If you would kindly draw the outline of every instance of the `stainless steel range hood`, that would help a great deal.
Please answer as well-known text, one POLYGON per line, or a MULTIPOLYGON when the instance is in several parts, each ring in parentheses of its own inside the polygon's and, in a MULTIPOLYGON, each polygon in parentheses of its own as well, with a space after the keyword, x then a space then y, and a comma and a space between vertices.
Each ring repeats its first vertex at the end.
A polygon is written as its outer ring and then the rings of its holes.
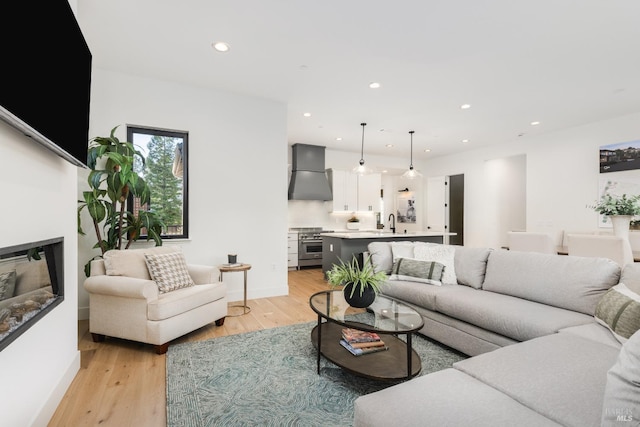
POLYGON ((288 191, 288 200, 333 200, 332 193, 326 174, 325 167, 325 147, 305 144, 292 144, 292 173, 288 191))

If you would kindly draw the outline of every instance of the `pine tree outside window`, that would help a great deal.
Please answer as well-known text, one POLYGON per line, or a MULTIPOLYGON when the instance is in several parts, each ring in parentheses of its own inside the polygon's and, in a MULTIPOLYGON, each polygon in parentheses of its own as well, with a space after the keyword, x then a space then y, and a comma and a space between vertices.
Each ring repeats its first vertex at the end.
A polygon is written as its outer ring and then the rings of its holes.
MULTIPOLYGON (((147 183, 151 190, 150 205, 148 209, 156 213, 166 226, 162 234, 162 239, 188 238, 188 193, 187 178, 188 132, 140 127, 128 126, 127 131, 127 140, 133 143, 136 148, 142 152, 146 160, 145 164, 138 162, 134 167, 147 183)), ((130 210, 135 213, 140 209, 145 209, 138 200, 131 198, 129 202, 131 206, 130 210)))

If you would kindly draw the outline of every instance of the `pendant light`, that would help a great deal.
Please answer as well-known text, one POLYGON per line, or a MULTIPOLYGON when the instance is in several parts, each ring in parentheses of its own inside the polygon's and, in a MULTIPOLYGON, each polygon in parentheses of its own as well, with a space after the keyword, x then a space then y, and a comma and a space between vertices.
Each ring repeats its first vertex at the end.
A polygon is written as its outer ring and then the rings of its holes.
POLYGON ((422 174, 415 170, 414 171, 412 155, 413 153, 413 138, 414 130, 410 131, 409 132, 411 140, 411 156, 410 165, 409 169, 405 172, 403 173, 402 178, 410 179, 421 178, 422 174))
POLYGON ((371 169, 365 166, 364 155, 363 157, 364 145, 364 131, 366 124, 367 123, 361 123, 362 129, 362 133, 361 154, 361 158, 359 162, 359 165, 354 168, 353 172, 359 175, 363 175, 371 173, 371 169))

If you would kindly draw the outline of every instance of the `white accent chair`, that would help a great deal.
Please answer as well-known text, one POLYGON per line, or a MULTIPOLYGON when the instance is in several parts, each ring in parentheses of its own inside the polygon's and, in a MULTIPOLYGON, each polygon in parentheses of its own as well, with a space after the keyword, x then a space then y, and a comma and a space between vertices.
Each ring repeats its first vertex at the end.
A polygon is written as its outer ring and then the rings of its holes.
POLYGON ((536 252, 550 254, 557 254, 557 249, 553 239, 549 234, 541 232, 516 232, 512 231, 508 233, 508 244, 509 250, 528 252, 536 252))
POLYGON ((115 251, 110 251, 105 255, 105 259, 94 260, 91 264, 91 275, 83 283, 90 296, 90 331, 95 342, 102 342, 107 336, 136 341, 154 345, 157 355, 166 353, 170 341, 215 321, 217 326, 222 326, 227 312, 226 286, 219 281, 219 272, 217 267, 187 264, 188 271, 195 285, 167 292, 161 293, 156 283, 152 280, 145 262, 144 253, 168 253, 181 250, 176 246, 162 246, 152 248, 115 251))
POLYGON ((629 263, 634 263, 631 247, 628 241, 616 236, 604 235, 568 234, 568 256, 596 257, 607 258, 612 260, 622 267, 629 263))

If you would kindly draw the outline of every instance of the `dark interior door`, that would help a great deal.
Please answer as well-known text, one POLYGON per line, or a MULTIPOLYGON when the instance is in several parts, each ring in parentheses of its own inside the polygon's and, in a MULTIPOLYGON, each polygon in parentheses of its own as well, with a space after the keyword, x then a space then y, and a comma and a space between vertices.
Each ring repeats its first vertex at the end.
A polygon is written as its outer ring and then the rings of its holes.
POLYGON ((464 245, 464 174, 455 175, 449 176, 449 232, 457 233, 457 236, 451 236, 449 242, 455 245, 464 245))

